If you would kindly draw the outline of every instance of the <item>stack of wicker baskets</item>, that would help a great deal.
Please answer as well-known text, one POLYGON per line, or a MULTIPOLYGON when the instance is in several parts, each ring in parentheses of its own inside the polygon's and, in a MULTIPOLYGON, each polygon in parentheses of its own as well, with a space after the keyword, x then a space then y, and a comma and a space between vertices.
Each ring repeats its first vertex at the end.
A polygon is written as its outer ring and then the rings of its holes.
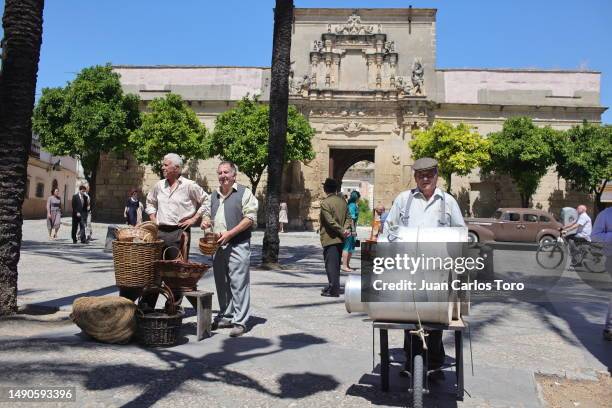
POLYGON ((154 223, 146 222, 133 227, 121 229, 117 230, 117 240, 113 241, 113 255, 116 283, 117 287, 142 288, 160 283, 160 278, 155 272, 154 262, 162 258, 163 241, 157 239, 157 227, 154 223))

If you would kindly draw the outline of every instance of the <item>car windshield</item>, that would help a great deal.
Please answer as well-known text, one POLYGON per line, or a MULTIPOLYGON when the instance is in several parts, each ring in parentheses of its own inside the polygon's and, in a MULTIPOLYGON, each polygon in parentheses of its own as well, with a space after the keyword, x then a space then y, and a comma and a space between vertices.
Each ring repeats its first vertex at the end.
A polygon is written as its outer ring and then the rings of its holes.
POLYGON ((501 219, 502 216, 502 212, 498 210, 499 211, 496 211, 493 218, 497 219, 501 219))

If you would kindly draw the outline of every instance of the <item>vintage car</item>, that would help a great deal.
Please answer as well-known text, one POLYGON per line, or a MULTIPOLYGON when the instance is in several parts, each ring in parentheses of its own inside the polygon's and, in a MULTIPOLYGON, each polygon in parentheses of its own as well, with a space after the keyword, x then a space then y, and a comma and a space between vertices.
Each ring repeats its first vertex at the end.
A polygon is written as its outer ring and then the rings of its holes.
POLYGON ((495 213, 493 218, 466 218, 465 221, 468 227, 468 238, 470 242, 504 241, 509 242, 534 242, 541 243, 554 240, 560 235, 559 229, 563 225, 558 222, 552 214, 537 209, 521 208, 500 208, 495 213))

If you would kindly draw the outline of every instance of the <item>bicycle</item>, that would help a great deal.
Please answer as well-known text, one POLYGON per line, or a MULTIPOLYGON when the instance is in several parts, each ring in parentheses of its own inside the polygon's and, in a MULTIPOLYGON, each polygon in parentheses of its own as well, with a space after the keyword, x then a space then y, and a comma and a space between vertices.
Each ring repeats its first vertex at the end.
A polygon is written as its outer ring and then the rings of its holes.
MULTIPOLYGON (((554 269, 562 265, 566 257, 569 253, 569 244, 563 234, 552 242, 545 242, 540 245, 536 253, 536 261, 543 269, 554 269)), ((588 242, 576 242, 577 250, 573 257, 574 265, 582 264, 589 272, 596 273, 603 273, 605 270, 605 257, 603 253, 603 246, 597 243, 588 242)))

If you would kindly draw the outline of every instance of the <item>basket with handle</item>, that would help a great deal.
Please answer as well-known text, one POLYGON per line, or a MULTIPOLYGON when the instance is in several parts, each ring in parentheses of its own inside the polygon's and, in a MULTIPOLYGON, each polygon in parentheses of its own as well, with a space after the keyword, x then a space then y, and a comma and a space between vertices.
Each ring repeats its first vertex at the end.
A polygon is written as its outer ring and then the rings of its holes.
POLYGON ((185 261, 180 253, 177 259, 169 260, 164 259, 166 252, 173 247, 168 247, 163 252, 162 259, 154 262, 156 271, 165 285, 174 290, 187 291, 197 290, 197 283, 210 267, 211 265, 185 261))
POLYGON ((218 233, 206 232, 203 237, 199 239, 199 249, 203 255, 213 256, 216 252, 219 247, 218 240, 220 236, 218 233))
POLYGON ((138 300, 138 307, 136 315, 137 323, 137 337, 139 342, 144 345, 154 347, 175 345, 178 339, 184 313, 179 309, 177 309, 172 291, 167 286, 162 283, 161 286, 152 286, 145 288, 138 300), (164 296, 167 300, 163 309, 147 310, 143 305, 142 299, 147 293, 156 292, 164 296))
POLYGON ((150 285, 159 284, 160 280, 159 276, 155 272, 154 262, 161 259, 164 244, 162 240, 158 240, 154 242, 129 242, 116 240, 112 242, 114 268, 115 272, 116 284, 119 287, 138 287, 142 288, 150 285))

